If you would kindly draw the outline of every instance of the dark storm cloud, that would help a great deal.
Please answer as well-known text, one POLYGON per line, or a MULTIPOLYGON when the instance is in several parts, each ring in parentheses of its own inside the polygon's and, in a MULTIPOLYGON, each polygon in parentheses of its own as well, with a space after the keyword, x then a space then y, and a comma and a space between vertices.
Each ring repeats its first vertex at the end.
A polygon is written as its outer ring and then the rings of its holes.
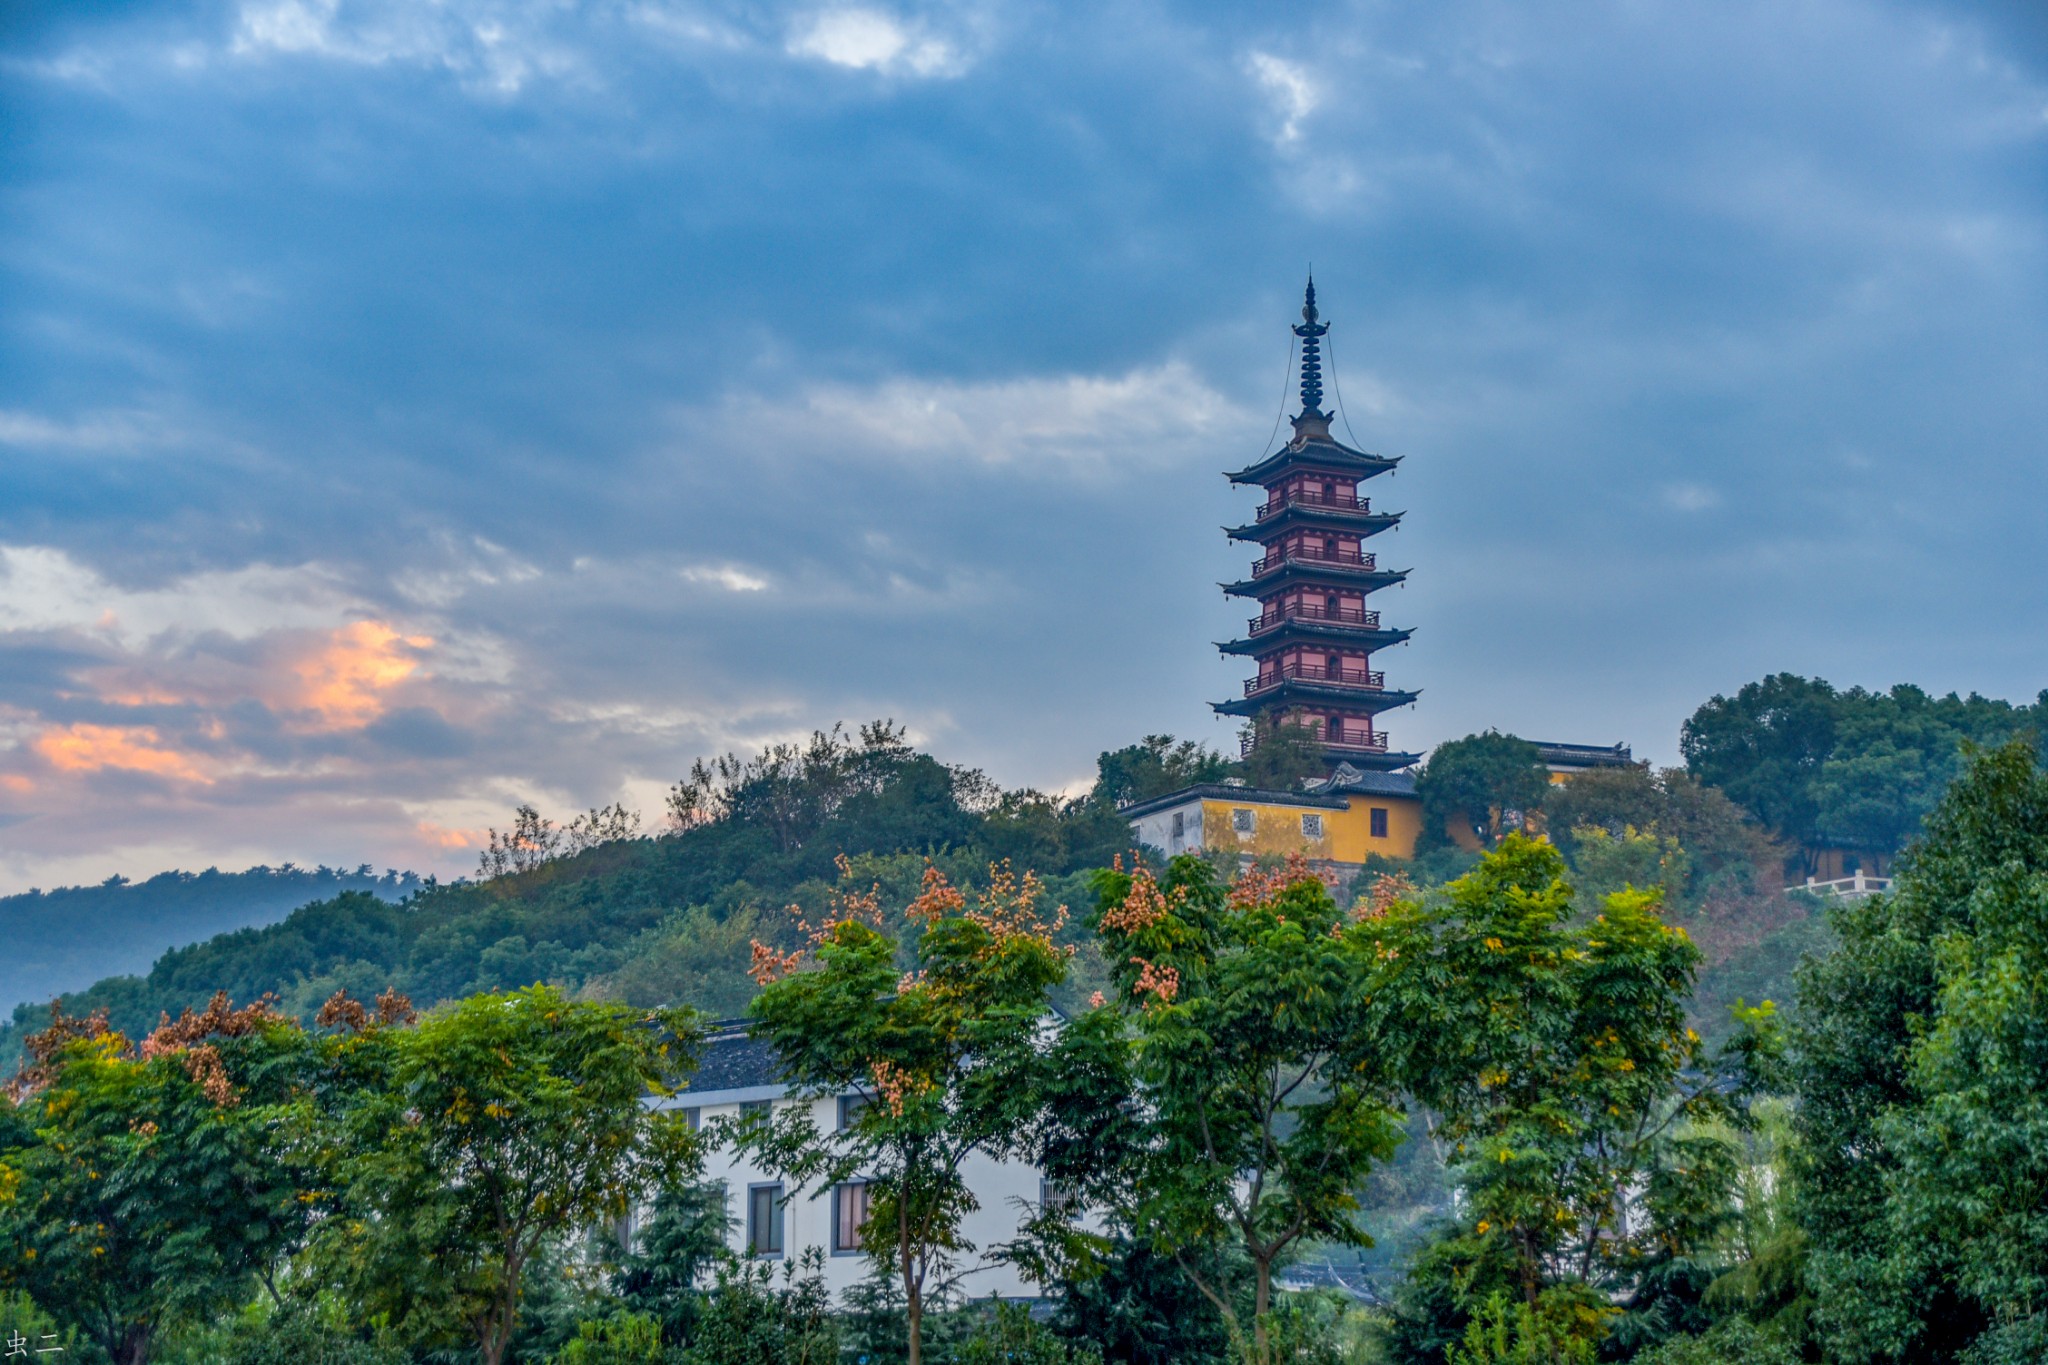
POLYGON ((1427 695, 1390 727, 1412 745, 1489 725, 1670 755, 1678 719, 1707 694, 1777 668, 2030 697, 2044 678, 2033 523, 2043 498, 2044 54, 2030 10, 1908 4, 1318 7, 1277 19, 1241 6, 529 4, 254 0, 216 5, 40 7, 6 37, 0 177, 0 547, 0 806, 96 818, 18 820, 0 841, 0 879, 200 858, 468 865, 467 839, 520 798, 563 810, 624 795, 648 811, 694 753, 841 720, 894 713, 949 756, 1041 785, 1083 777, 1096 749, 1157 729, 1227 739, 1204 705, 1237 685, 1206 645, 1242 625, 1213 586, 1243 567, 1214 531, 1247 511, 1216 471, 1250 462, 1272 424, 1300 268, 1316 262, 1349 421, 1364 445, 1409 457, 1378 499, 1411 515, 1382 554, 1416 575, 1385 607, 1419 633, 1385 665, 1427 695))

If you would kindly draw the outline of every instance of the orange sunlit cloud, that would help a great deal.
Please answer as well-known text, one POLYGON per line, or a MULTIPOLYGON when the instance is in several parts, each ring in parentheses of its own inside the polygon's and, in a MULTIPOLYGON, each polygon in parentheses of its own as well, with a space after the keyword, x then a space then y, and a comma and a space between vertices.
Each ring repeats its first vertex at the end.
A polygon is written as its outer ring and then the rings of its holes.
POLYGON ((487 842, 488 831, 444 827, 422 819, 416 826, 417 831, 428 843, 440 848, 451 849, 480 847, 487 842))
POLYGON ((431 647, 435 641, 426 636, 403 636, 382 621, 366 620, 336 629, 317 652, 292 666, 301 686, 297 704, 316 715, 324 729, 357 729, 377 719, 388 708, 386 693, 416 673, 421 665, 416 653, 431 647))
POLYGON ((24 774, 0 774, 0 787, 10 791, 25 793, 33 790, 34 784, 32 780, 24 774))
POLYGON ((146 773, 182 781, 209 785, 213 779, 198 768, 192 758, 166 745, 155 728, 145 726, 123 727, 78 723, 45 731, 32 745, 52 766, 62 771, 83 772, 116 769, 146 773))

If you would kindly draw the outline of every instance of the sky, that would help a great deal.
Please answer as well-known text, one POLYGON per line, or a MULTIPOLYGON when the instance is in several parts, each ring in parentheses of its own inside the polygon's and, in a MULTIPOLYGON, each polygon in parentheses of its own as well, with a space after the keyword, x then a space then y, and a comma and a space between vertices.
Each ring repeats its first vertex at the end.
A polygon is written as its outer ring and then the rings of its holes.
POLYGON ((694 758, 891 716, 934 752, 1012 785, 1077 790, 1101 751, 1159 731, 1235 747, 1208 704, 1238 692, 1243 665, 1215 653, 1250 613, 1218 592, 1251 558, 1220 535, 1256 502, 1220 477, 1271 449, 1303 275, 1315 270, 1346 436, 1403 464, 1367 491, 1407 520, 1373 547, 1412 577, 1374 602, 1415 637, 1375 663, 1422 699, 1383 722, 1401 748, 1490 728, 1675 760, 1681 721, 1707 697, 1776 671, 2030 700, 2048 683, 2048 19, 2036 4, 1892 0, 1487 0, 1263 6, 1123 0, 751 4, 716 0, 16 0, 0 27, 0 892, 209 864, 363 862, 454 876, 521 801, 559 818, 616 799, 648 814, 694 758))

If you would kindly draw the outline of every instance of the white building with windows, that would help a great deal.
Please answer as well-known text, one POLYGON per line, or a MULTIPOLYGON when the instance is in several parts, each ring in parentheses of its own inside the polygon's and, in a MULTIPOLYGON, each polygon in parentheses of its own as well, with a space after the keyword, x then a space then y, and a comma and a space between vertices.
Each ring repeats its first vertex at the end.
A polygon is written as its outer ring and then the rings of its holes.
MULTIPOLYGON (((727 1148, 707 1153, 704 1178, 724 1183, 730 1220, 729 1247, 736 1255, 780 1261, 817 1246, 823 1254, 825 1283, 835 1299, 870 1276, 870 1263, 860 1249, 858 1231, 867 1214, 867 1186, 857 1180, 826 1189, 793 1187, 755 1165, 749 1155, 727 1148)), ((660 1102, 665 1107, 683 1109, 696 1129, 720 1118, 736 1119, 749 1112, 780 1113, 785 1105, 807 1104, 820 1132, 839 1128, 852 1118, 862 1100, 857 1094, 806 1100, 793 1097, 779 1078, 779 1061, 772 1046, 748 1037, 744 1023, 730 1021, 715 1027, 688 1088, 660 1102)), ((980 1206, 963 1220, 962 1235, 977 1251, 963 1254, 954 1269, 954 1288, 965 1298, 1035 1298, 1042 1292, 1012 1266, 987 1259, 992 1249, 1015 1238, 1023 1222, 1056 1195, 1033 1166, 974 1154, 964 1163, 962 1173, 980 1206)))

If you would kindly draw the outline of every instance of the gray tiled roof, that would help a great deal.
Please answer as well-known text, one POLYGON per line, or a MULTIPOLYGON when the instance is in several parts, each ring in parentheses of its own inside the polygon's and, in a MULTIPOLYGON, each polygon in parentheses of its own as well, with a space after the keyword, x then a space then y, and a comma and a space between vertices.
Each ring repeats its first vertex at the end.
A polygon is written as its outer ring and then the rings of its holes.
POLYGON ((779 1055, 771 1044, 749 1037, 745 1020, 724 1020, 712 1025, 703 1050, 699 1067, 681 1093, 701 1093, 755 1088, 782 1084, 779 1055))

